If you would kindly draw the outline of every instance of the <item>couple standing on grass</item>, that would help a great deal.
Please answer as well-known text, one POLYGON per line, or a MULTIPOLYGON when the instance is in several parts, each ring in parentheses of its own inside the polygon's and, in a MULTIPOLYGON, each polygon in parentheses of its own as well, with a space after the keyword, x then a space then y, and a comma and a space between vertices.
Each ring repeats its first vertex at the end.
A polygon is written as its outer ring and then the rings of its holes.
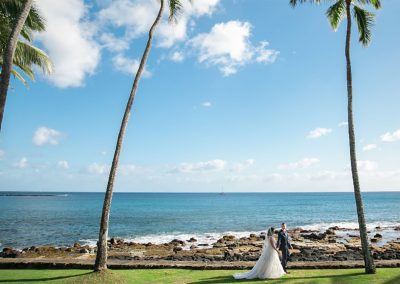
POLYGON ((272 227, 269 229, 266 237, 264 243, 261 255, 255 265, 250 272, 242 273, 236 273, 234 276, 235 279, 255 279, 253 278, 268 279, 279 278, 287 273, 287 262, 289 255, 289 249, 293 248, 289 242, 289 239, 285 223, 282 222, 281 229, 278 233, 278 239, 277 243, 274 237, 274 233, 275 229, 272 227))

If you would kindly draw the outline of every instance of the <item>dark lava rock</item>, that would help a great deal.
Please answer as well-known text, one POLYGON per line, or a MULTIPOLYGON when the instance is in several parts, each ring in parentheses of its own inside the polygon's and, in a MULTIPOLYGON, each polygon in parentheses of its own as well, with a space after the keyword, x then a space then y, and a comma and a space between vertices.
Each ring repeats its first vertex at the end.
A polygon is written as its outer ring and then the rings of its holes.
POLYGON ((174 247, 173 250, 175 253, 179 251, 182 251, 184 249, 181 247, 174 247))
POLYGON ((310 234, 303 235, 303 236, 305 239, 316 240, 321 240, 325 238, 326 236, 326 234, 325 233, 321 234, 312 233, 310 234))
POLYGON ((89 250, 85 248, 83 248, 79 250, 79 253, 89 253, 89 250))
POLYGON ((4 248, 2 252, 0 252, 0 257, 7 258, 15 258, 21 254, 20 252, 11 248, 4 248))
POLYGON ((181 240, 177 239, 175 239, 171 241, 170 244, 177 245, 185 245, 185 242, 181 240))
POLYGON ((76 243, 74 243, 73 247, 76 248, 80 248, 81 246, 78 242, 76 243))
POLYGON ((231 241, 235 240, 235 236, 231 235, 227 235, 229 236, 223 236, 223 238, 222 239, 226 241, 231 241))
POLYGON ((198 242, 196 241, 198 240, 193 237, 192 237, 188 240, 186 241, 189 242, 198 242))
POLYGON ((376 243, 379 241, 375 238, 372 238, 370 239, 371 243, 376 243))
POLYGON ((378 239, 382 239, 380 238, 384 237, 380 234, 378 233, 374 235, 374 238, 378 239))
POLYGON ((329 229, 327 230, 326 230, 325 234, 328 235, 335 235, 335 231, 333 229, 329 229))

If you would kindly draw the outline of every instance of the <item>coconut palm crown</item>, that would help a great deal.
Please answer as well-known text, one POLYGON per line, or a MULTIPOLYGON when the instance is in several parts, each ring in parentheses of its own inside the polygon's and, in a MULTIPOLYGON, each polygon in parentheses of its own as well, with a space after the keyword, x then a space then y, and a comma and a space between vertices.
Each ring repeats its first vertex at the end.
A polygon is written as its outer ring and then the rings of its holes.
MULTIPOLYGON (((12 74, 26 85, 27 82, 21 73, 27 75, 31 80, 35 80, 33 66, 37 66, 46 74, 52 73, 53 67, 52 63, 48 55, 42 50, 33 45, 33 33, 45 31, 45 20, 35 5, 32 6, 21 32, 16 48, 13 60, 13 65, 12 74)), ((23 1, 19 0, 6 0, 0 2, 0 68, 3 63, 3 56, 8 39, 14 24, 19 15, 23 1)))

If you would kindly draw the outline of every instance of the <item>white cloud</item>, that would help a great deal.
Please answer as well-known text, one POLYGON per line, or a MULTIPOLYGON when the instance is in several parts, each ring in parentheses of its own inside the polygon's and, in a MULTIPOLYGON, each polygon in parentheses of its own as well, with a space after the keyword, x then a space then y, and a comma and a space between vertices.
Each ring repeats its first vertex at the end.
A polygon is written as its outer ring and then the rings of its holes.
POLYGON ((177 22, 173 22, 171 23, 167 21, 164 21, 160 23, 160 25, 156 31, 157 36, 158 34, 159 39, 157 45, 161 47, 168 48, 172 47, 176 42, 183 41, 187 36, 187 20, 186 15, 185 17, 181 17, 177 22))
POLYGON ((258 45, 255 49, 255 51, 256 59, 255 57, 256 62, 261 63, 273 63, 278 55, 279 52, 275 51, 276 50, 267 49, 267 46, 270 44, 266 41, 261 41, 259 47, 258 45))
POLYGON ((175 53, 174 51, 170 57, 171 60, 175 62, 181 62, 183 61, 185 57, 183 53, 184 52, 175 51, 175 53))
POLYGON ((127 165, 121 165, 118 170, 122 175, 130 175, 135 173, 136 171, 137 173, 137 167, 135 165, 129 164, 125 164, 127 165))
POLYGON ((23 169, 28 167, 28 159, 25 157, 23 157, 23 158, 14 164, 14 166, 18 168, 23 169))
POLYGON ((204 108, 205 107, 208 108, 212 106, 212 103, 208 101, 206 101, 201 104, 204 108))
MULTIPOLYGON (((376 162, 368 160, 358 160, 357 163, 357 167, 359 171, 363 172, 367 172, 375 170, 378 166, 378 165, 376 162)), ((347 165, 345 169, 348 170, 352 169, 351 168, 350 164, 348 165, 347 165)))
POLYGON ((200 172, 217 171, 221 171, 225 169, 226 165, 226 161, 217 159, 213 160, 207 161, 204 162, 192 163, 183 163, 178 166, 179 167, 175 167, 169 172, 174 173, 189 173, 200 172))
POLYGON ((381 140, 385 142, 394 142, 400 140, 400 129, 397 130, 391 133, 389 132, 386 133, 381 136, 381 140))
POLYGON ((198 35, 191 39, 189 43, 192 48, 198 52, 198 61, 204 64, 217 66, 224 75, 225 77, 236 73, 239 67, 254 62, 273 63, 280 52, 267 48, 268 44, 266 41, 262 41, 258 46, 253 46, 249 39, 251 35, 251 26, 249 22, 232 21, 224 23, 219 23, 214 25, 209 33, 203 33, 198 35))
POLYGON ((253 166, 255 162, 255 160, 253 159, 248 159, 242 163, 237 163, 232 166, 231 171, 236 172, 240 172, 253 166))
POLYGON ((105 174, 109 172, 110 168, 108 165, 104 164, 102 165, 95 162, 94 162, 87 167, 87 171, 91 174, 96 174, 101 175, 105 174))
POLYGON ((35 132, 32 140, 35 145, 39 146, 47 144, 56 145, 58 144, 61 137, 61 132, 57 131, 57 130, 46 127, 39 127, 35 132))
POLYGON ((361 160, 357 161, 358 170, 363 171, 371 171, 375 170, 378 166, 376 162, 368 160, 361 160))
POLYGON ((210 16, 216 9, 220 1, 221 0, 202 0, 200 1, 194 1, 190 4, 189 1, 183 1, 182 3, 183 7, 182 12, 178 17, 178 21, 176 23, 172 22, 173 23, 169 22, 164 18, 157 30, 158 42, 158 46, 168 48, 174 45, 175 43, 183 41, 187 38, 187 29, 188 23, 193 22, 189 20, 193 17, 197 18, 205 15, 210 16))
MULTIPOLYGON (((118 166, 117 173, 122 175, 124 176, 128 176, 136 173, 140 173, 144 174, 146 171, 142 168, 137 167, 136 165, 130 164, 122 164, 118 166)), ((87 172, 91 174, 104 175, 109 174, 111 168, 110 165, 105 164, 101 164, 94 162, 87 167, 87 172)))
POLYGON ((299 161, 287 164, 282 164, 278 166, 278 169, 299 169, 306 168, 319 163, 320 161, 319 159, 315 158, 305 158, 299 161))
POLYGON ((338 125, 338 127, 343 127, 348 125, 348 122, 344 121, 342 123, 341 121, 338 125))
MULTIPOLYGON (((108 6, 99 12, 99 21, 101 25, 111 25, 115 27, 124 28, 125 32, 124 39, 130 39, 137 38, 147 33, 155 19, 159 9, 159 2, 154 0, 138 0, 134 1, 122 0, 116 0, 111 2, 108 6)), ((191 17, 198 17, 206 15, 210 16, 215 10, 221 0, 203 0, 199 1, 195 1, 191 4, 187 1, 182 1, 183 10, 175 24, 168 21, 168 9, 165 10, 162 20, 156 31, 157 43, 158 46, 168 48, 174 45, 174 44, 187 38, 187 27, 191 17)))
POLYGON ((363 147, 363 151, 369 151, 377 148, 377 145, 375 144, 368 144, 363 147))
POLYGON ((199 1, 193 1, 190 5, 188 0, 183 2, 185 6, 185 10, 189 12, 189 14, 193 15, 197 17, 205 15, 211 16, 212 14, 216 9, 220 1, 221 0, 203 0, 199 1))
MULTIPOLYGON (((116 70, 117 70, 126 74, 130 75, 134 75, 137 71, 140 63, 139 60, 135 59, 131 59, 126 57, 122 54, 117 54, 117 55, 113 57, 113 64, 116 70)), ((143 75, 145 77, 150 77, 151 73, 144 68, 143 75)))
POLYGON ((313 175, 309 176, 309 179, 312 180, 318 181, 327 180, 331 180, 339 178, 347 177, 349 173, 345 172, 339 172, 328 170, 323 170, 325 171, 321 171, 313 175))
POLYGON ((110 50, 116 52, 120 52, 129 49, 129 43, 126 39, 122 38, 116 38, 113 34, 109 33, 103 33, 100 37, 100 41, 102 42, 103 46, 104 47, 110 50))
POLYGON ((93 74, 100 60, 100 48, 93 38, 95 31, 95 27, 86 20, 87 10, 83 0, 38 0, 37 4, 46 19, 46 31, 35 35, 43 44, 54 64, 54 72, 49 78, 55 85, 62 88, 83 86, 86 75, 93 74))
POLYGON ((328 128, 317 128, 313 130, 308 133, 307 138, 312 139, 319 138, 323 136, 327 135, 332 132, 332 129, 328 128))
POLYGON ((107 24, 117 27, 126 27, 127 38, 135 38, 147 32, 154 20, 157 14, 159 6, 157 1, 141 0, 134 1, 124 0, 117 0, 111 2, 109 6, 99 12, 99 20, 103 25, 107 24))
POLYGON ((69 169, 69 165, 68 161, 64 160, 60 160, 59 162, 58 160, 57 166, 62 169, 69 169))

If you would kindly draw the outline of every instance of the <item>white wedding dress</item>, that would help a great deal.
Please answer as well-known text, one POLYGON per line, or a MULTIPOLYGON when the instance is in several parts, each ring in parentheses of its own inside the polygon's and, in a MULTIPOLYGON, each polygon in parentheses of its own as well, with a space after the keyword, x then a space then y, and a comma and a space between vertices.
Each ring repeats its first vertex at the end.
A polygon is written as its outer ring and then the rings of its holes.
POLYGON ((276 240, 271 236, 265 238, 266 239, 263 246, 262 253, 252 270, 244 273, 237 273, 232 276, 236 279, 253 279, 257 278, 262 279, 273 279, 278 278, 286 274, 285 273, 281 264, 279 256, 277 251, 272 247, 276 240))

